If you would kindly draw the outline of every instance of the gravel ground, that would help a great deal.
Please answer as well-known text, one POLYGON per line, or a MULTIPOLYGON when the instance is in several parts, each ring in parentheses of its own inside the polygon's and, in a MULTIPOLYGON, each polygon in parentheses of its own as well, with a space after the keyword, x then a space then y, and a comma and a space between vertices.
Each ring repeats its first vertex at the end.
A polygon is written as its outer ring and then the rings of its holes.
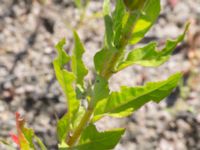
MULTIPOLYGON (((92 0, 88 7, 85 18, 79 27, 80 14, 71 0, 49 0, 46 6, 42 6, 37 3, 30 0, 0 0, 0 101, 0 138, 10 141, 9 132, 16 132, 14 113, 17 111, 24 115, 28 123, 42 139, 48 147, 49 150, 56 150, 55 131, 56 115, 61 116, 66 112, 65 100, 58 84, 56 81, 52 65, 52 61, 56 54, 54 48, 55 43, 64 36, 67 41, 66 50, 70 52, 72 45, 72 34, 69 26, 77 27, 81 38, 85 44, 87 50, 84 56, 85 63, 90 70, 86 80, 92 80, 94 67, 92 61, 93 55, 101 48, 104 30, 103 20, 98 15, 102 7, 102 1, 92 0)), ((134 85, 141 85, 148 81, 153 81, 165 78, 171 74, 178 71, 184 72, 184 80, 176 90, 164 101, 159 104, 150 103, 146 105, 127 119, 118 119, 106 118, 101 120, 97 125, 99 129, 105 129, 118 126, 126 127, 127 130, 121 142, 116 148, 116 150, 200 150, 200 54, 200 0, 177 0, 176 4, 166 0, 162 0, 163 10, 156 24, 147 35, 144 40, 138 44, 142 45, 152 40, 157 40, 161 48, 167 38, 176 38, 182 32, 187 21, 191 21, 191 26, 186 39, 181 45, 177 47, 171 59, 165 64, 157 68, 146 68, 139 66, 130 67, 113 76, 109 83, 112 90, 118 90, 121 85, 133 86, 134 85)), ((1 144, 0 149, 5 149, 1 144)))

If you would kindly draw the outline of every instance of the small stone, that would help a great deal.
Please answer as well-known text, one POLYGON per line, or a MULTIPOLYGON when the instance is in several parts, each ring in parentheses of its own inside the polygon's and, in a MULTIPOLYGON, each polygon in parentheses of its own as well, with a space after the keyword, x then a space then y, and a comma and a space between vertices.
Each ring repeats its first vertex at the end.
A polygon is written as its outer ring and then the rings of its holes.
POLYGON ((47 47, 46 49, 45 47, 44 53, 47 54, 51 54, 53 51, 53 49, 49 47, 47 47))
POLYGON ((179 131, 185 133, 190 133, 192 129, 190 125, 186 122, 181 119, 178 119, 176 123, 179 131))
POLYGON ((25 88, 24 87, 20 87, 16 89, 15 92, 16 94, 20 95, 25 93, 25 88))
POLYGON ((34 86, 30 85, 26 85, 25 87, 25 91, 29 93, 34 92, 32 91, 36 91, 35 90, 34 86))

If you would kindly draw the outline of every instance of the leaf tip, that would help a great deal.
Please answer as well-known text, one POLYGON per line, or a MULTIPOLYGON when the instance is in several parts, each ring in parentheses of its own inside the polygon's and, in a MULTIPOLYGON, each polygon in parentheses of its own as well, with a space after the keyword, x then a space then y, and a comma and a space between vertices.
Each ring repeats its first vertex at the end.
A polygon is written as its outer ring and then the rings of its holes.
POLYGON ((64 38, 62 38, 55 46, 56 49, 59 50, 66 44, 66 39, 64 38))

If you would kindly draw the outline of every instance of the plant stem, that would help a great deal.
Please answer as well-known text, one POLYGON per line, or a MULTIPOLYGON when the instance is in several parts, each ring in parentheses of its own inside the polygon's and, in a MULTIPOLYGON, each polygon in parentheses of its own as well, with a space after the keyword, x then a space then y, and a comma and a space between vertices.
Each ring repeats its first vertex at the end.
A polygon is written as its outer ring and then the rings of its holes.
MULTIPOLYGON (((108 80, 112 75, 117 64, 119 59, 121 58, 124 52, 125 48, 128 43, 128 41, 130 37, 131 36, 129 31, 122 35, 122 36, 118 46, 115 48, 117 48, 110 57, 108 61, 109 62, 104 62, 106 63, 104 68, 100 74, 103 77, 108 80)), ((68 139, 67 144, 71 147, 75 145, 79 138, 86 125, 87 125, 90 120, 94 110, 96 103, 94 103, 94 97, 92 97, 88 107, 78 126, 75 130, 72 136, 68 139)), ((129 26, 129 30, 132 31, 135 25, 136 24, 131 24, 133 25, 129 26)), ((130 12, 129 11, 129 20, 131 16, 130 12)))
POLYGON ((80 136, 83 130, 89 121, 93 113, 94 106, 92 106, 92 100, 91 100, 86 112, 85 113, 80 122, 78 126, 71 137, 69 139, 67 142, 67 143, 70 147, 74 145, 74 143, 75 145, 80 136))
POLYGON ((123 50, 119 50, 119 51, 114 52, 111 56, 109 61, 108 64, 103 65, 105 66, 105 67, 100 74, 100 75, 106 79, 109 79, 112 75, 114 73, 114 69, 118 61, 121 56, 121 55, 123 52, 123 50))

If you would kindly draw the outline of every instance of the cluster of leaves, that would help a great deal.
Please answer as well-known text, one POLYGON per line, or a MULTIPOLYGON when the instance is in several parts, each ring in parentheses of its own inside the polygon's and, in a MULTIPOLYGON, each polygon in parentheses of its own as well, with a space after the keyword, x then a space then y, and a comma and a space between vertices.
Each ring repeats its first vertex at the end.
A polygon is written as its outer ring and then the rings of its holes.
MULTIPOLYGON (((110 0, 104 0, 103 7, 103 12, 105 24, 105 33, 104 44, 101 50, 94 56, 94 61, 96 72, 96 77, 93 85, 86 85, 84 79, 88 72, 82 60, 82 57, 85 50, 84 46, 75 30, 74 33, 74 47, 71 57, 64 51, 65 39, 62 39, 56 46, 58 55, 53 63, 57 79, 67 99, 68 112, 58 121, 57 128, 59 147, 60 150, 72 149, 77 150, 91 150, 89 149, 102 150, 113 149, 119 141, 125 130, 123 129, 117 129, 101 132, 98 131, 94 123, 105 116, 117 117, 119 118, 128 116, 148 102, 153 101, 157 103, 170 94, 172 90, 176 87, 181 77, 181 72, 170 76, 167 80, 156 82, 149 82, 143 86, 133 87, 122 86, 120 91, 110 92, 108 81, 112 75, 131 65, 139 65, 147 67, 156 67, 167 61, 177 44, 182 41, 187 30, 188 25, 183 33, 176 40, 168 40, 165 46, 162 50, 158 50, 156 42, 151 42, 145 46, 130 51, 126 51, 126 46, 130 44, 132 45, 138 43, 144 36, 158 18, 160 11, 160 0, 117 0, 116 2, 114 12, 111 11, 110 0), (84 100, 87 105, 82 105, 84 100), (72 69, 66 69, 66 65, 72 69)), ((34 149, 33 143, 32 142, 34 135, 33 131, 23 127, 24 122, 20 123, 18 119, 19 125, 17 125, 18 129, 18 137, 21 150, 34 149)), ((39 144, 42 150, 46 149, 44 145, 39 140, 39 144)))

